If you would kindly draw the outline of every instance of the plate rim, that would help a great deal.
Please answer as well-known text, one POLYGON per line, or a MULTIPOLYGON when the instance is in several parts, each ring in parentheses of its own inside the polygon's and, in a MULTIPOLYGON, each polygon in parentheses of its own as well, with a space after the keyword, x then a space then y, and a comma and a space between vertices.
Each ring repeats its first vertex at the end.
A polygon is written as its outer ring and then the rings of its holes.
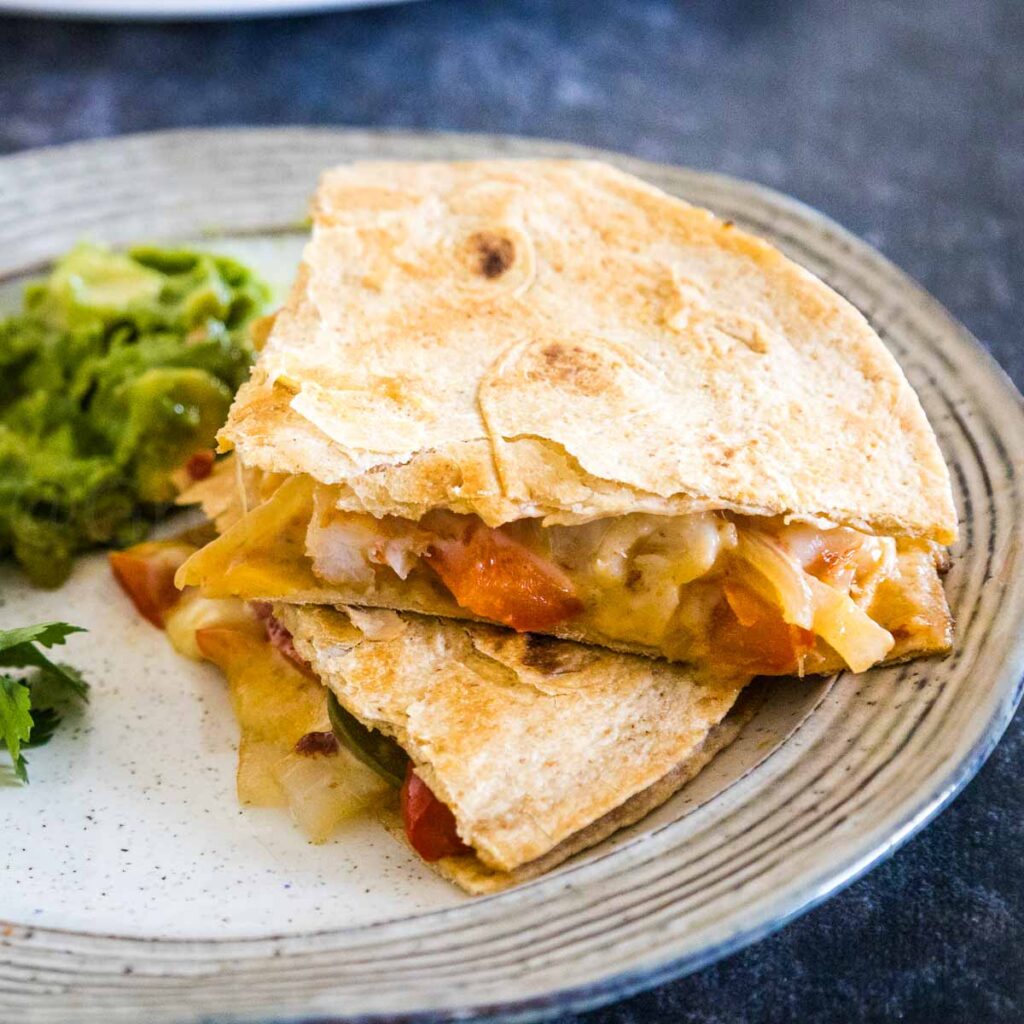
MULTIPOLYGON (((767 936, 848 886, 895 852, 926 825, 956 797, 984 763, 1007 728, 1024 693, 1024 633, 1005 647, 1001 671, 993 678, 992 691, 1001 695, 977 740, 959 759, 934 774, 934 784, 913 803, 913 810, 901 812, 901 825, 860 853, 837 859, 834 866, 806 879, 786 908, 775 907, 760 920, 695 953, 665 958, 591 982, 550 991, 524 1000, 492 1003, 467 1003, 456 1007, 391 1014, 370 1013, 342 1019, 422 1021, 478 1019, 539 1020, 560 1012, 590 1009, 694 971, 767 936)), ((394 144, 441 140, 463 144, 511 146, 512 150, 609 159, 641 176, 657 178, 660 173, 680 173, 735 186, 824 229, 850 248, 868 258, 916 295, 932 316, 939 316, 980 359, 981 371, 1013 401, 1019 426, 1024 423, 1024 400, 1005 370, 962 323, 916 281, 881 252, 808 204, 765 185, 715 172, 640 159, 627 154, 555 140, 475 133, 353 129, 312 126, 285 126, 273 128, 205 128, 147 132, 24 150, 0 157, 0 166, 131 144, 144 144, 147 139, 166 139, 185 144, 198 138, 229 134, 257 136, 315 133, 338 138, 339 143, 356 135, 390 140, 394 144)), ((115 939, 129 943, 215 947, 230 944, 265 943, 279 937, 269 935, 243 939, 140 939, 73 930, 34 928, 35 933, 115 939)), ((300 1016, 204 1015, 203 1020, 215 1024, 245 1021, 255 1024, 288 1024, 293 1021, 340 1020, 336 1015, 305 1015, 300 1016)), ((325 930, 322 934, 338 935, 368 927, 325 930)), ((434 911, 436 916, 459 913, 460 907, 434 911)))

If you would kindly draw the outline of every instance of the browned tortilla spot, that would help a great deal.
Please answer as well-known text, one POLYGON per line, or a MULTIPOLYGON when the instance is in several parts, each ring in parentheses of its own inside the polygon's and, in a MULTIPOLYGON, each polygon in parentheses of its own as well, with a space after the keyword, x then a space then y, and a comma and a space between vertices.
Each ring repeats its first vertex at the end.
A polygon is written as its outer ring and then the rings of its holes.
POLYGON ((585 647, 575 647, 548 635, 529 633, 525 635, 526 648, 520 659, 523 665, 545 675, 558 675, 579 671, 588 660, 593 660, 592 654, 585 647))
POLYGON ((510 239, 491 232, 479 232, 470 237, 469 241, 476 258, 478 271, 488 279, 494 279, 505 273, 511 266, 515 258, 515 246, 510 239))
POLYGON ((613 384, 613 379, 598 353, 578 345, 554 342, 539 350, 542 360, 538 360, 530 373, 531 379, 542 380, 567 386, 584 395, 597 395, 613 384))

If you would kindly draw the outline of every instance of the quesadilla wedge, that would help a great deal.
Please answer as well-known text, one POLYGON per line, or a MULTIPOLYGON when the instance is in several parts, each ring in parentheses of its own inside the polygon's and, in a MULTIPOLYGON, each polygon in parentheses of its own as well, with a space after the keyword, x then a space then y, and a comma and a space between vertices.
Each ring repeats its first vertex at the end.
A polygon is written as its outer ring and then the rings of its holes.
POLYGON ((241 729, 237 794, 246 805, 286 805, 312 840, 325 840, 339 821, 355 813, 374 813, 443 874, 470 892, 489 892, 530 879, 640 818, 670 797, 735 736, 754 707, 748 699, 736 706, 748 676, 702 680, 680 665, 481 624, 380 610, 283 605, 253 607, 235 599, 211 600, 190 589, 176 598, 163 584, 191 548, 183 541, 151 543, 110 556, 114 571, 141 611, 164 627, 180 652, 213 661, 225 672, 241 729))
POLYGON ((704 672, 782 674, 854 669, 949 650, 952 624, 939 576, 958 529, 947 469, 919 401, 896 362, 860 312, 766 242, 602 163, 565 161, 493 161, 475 163, 354 164, 327 172, 314 202, 312 235, 290 297, 272 325, 250 382, 241 388, 218 440, 235 461, 186 497, 220 509, 224 534, 183 566, 177 581, 216 594, 289 603, 355 604, 484 621, 688 663, 704 672))
MULTIPOLYGON (((274 612, 293 636, 295 648, 346 709, 365 725, 393 738, 409 759, 409 769, 452 814, 463 851, 436 859, 440 871, 470 891, 488 891, 532 878, 643 816, 674 793, 736 735, 745 714, 726 720, 748 678, 698 683, 679 666, 540 636, 518 634, 490 626, 390 612, 277 605, 274 612), (384 630, 391 639, 373 641, 384 630)), ((416 843, 406 808, 405 832, 416 843)))

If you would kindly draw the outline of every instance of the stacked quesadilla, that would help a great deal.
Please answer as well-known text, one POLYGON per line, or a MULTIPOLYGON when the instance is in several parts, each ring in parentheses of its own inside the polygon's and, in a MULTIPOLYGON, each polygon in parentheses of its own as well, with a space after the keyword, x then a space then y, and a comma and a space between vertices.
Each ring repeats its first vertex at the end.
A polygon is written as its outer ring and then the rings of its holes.
POLYGON ((314 202, 312 235, 290 297, 267 330, 251 381, 240 390, 218 441, 231 454, 187 499, 202 502, 220 534, 179 568, 177 582, 206 596, 268 603, 299 659, 333 694, 343 715, 392 744, 424 788, 451 814, 459 844, 438 858, 463 885, 484 889, 541 869, 644 813, 678 787, 731 734, 727 713, 751 677, 854 670, 949 649, 952 623, 939 577, 957 528, 947 468, 916 396, 891 355, 857 309, 770 245, 625 173, 591 161, 495 161, 471 163, 360 163, 327 172, 314 202))

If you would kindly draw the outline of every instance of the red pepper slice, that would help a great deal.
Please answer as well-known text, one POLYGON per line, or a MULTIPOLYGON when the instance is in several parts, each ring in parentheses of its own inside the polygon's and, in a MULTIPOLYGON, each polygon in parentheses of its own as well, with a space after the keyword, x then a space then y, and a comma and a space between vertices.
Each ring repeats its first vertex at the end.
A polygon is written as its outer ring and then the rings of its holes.
POLYGON ((471 849, 458 836, 455 819, 451 810, 439 800, 416 773, 410 762, 401 790, 400 799, 401 811, 407 839, 416 851, 425 861, 432 862, 443 857, 469 853, 471 849))
POLYGON ((791 673, 798 670, 802 659, 815 648, 816 638, 813 632, 785 623, 779 610, 771 605, 749 588, 729 580, 724 583, 725 601, 720 610, 726 614, 717 616, 715 646, 727 658, 741 665, 749 665, 759 671, 791 673))
POLYGON ((164 616, 182 595, 174 584, 174 577, 178 568, 195 550, 193 546, 176 542, 158 542, 143 543, 122 551, 111 552, 108 557, 115 578, 142 616, 158 628, 164 628, 164 616))
POLYGON ((571 581, 561 569, 506 534, 479 523, 471 526, 459 536, 435 539, 424 557, 462 607, 486 619, 501 623, 519 631, 545 630, 580 613, 584 609, 571 581))

